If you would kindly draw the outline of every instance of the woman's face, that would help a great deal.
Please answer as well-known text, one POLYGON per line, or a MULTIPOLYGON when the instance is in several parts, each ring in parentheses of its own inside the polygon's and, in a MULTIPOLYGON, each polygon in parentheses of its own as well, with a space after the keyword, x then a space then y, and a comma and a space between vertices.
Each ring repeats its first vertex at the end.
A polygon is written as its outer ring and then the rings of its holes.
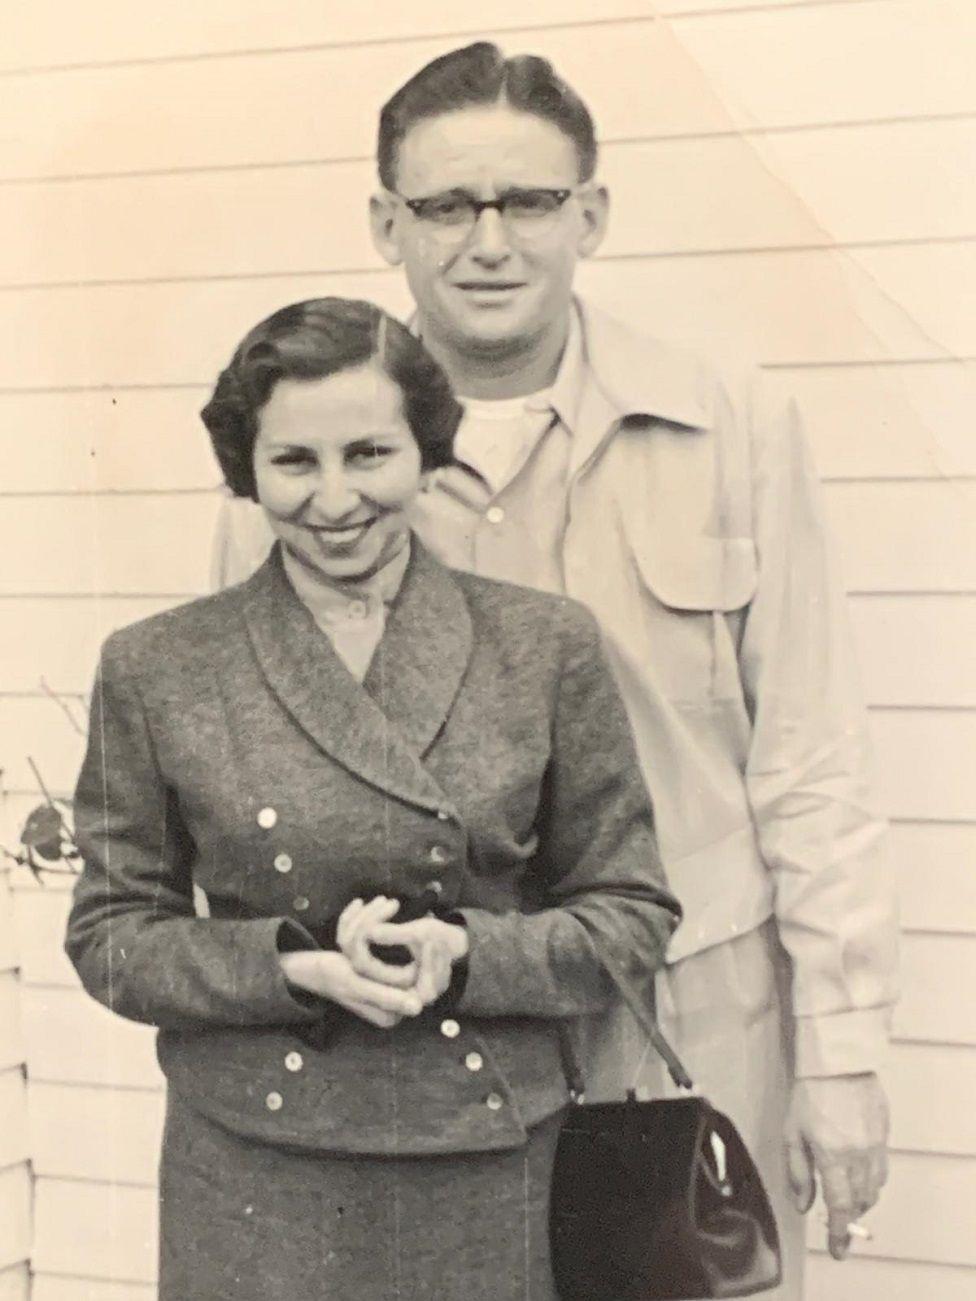
POLYGON ((277 537, 296 560, 324 579, 334 582, 359 580, 374 574, 403 547, 409 531, 406 512, 422 486, 421 453, 403 414, 400 388, 378 366, 367 364, 313 381, 279 380, 259 415, 254 450, 254 468, 258 498, 277 537))

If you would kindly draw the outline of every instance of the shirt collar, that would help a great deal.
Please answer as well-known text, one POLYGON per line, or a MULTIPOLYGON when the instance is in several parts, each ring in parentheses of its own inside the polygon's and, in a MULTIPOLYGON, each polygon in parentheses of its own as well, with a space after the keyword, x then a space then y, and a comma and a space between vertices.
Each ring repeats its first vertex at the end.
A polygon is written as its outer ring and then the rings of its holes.
POLYGON ((409 561, 411 547, 407 545, 403 547, 384 567, 366 579, 358 582, 342 583, 330 583, 313 575, 282 546, 282 558, 285 572, 298 597, 317 620, 322 617, 328 621, 343 620, 353 616, 357 606, 360 612, 374 612, 392 604, 400 589, 409 561))

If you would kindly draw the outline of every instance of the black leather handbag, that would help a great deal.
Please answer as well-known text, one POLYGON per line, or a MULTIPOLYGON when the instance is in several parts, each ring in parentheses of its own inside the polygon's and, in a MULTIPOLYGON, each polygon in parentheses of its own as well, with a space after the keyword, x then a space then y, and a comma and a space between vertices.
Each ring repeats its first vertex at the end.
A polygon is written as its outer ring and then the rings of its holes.
MULTIPOLYGON (((561 1301, 688 1301, 749 1296, 777 1286, 782 1277, 779 1237, 767 1194, 755 1165, 733 1123, 703 1097, 694 1095, 640 1102, 632 1089, 623 1101, 586 1104, 578 1061, 568 1030, 561 1032, 564 1064, 574 1100, 559 1134, 551 1187, 550 1238, 555 1285, 561 1301)), ((624 989, 620 990, 679 1088, 693 1089, 691 1079, 661 1033, 653 1015, 624 989)))

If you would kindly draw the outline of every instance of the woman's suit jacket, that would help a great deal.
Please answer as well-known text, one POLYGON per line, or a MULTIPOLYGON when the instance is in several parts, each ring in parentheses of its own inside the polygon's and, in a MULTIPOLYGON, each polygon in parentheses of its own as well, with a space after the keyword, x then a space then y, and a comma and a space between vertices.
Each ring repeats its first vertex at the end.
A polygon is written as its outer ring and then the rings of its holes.
POLYGON ((570 600, 445 570, 416 543, 406 578, 363 686, 353 680, 294 593, 276 551, 247 583, 116 632, 105 644, 93 699, 89 743, 75 798, 76 837, 85 861, 68 925, 67 950, 89 992, 116 1013, 159 1026, 158 1053, 172 1092, 237 1134, 296 1147, 386 1154, 511 1148, 524 1143, 527 1128, 564 1105, 567 1097, 555 1030, 558 1019, 601 1011, 611 995, 607 971, 647 993, 679 911, 663 883, 649 806, 621 703, 601 654, 594 620, 570 600), (281 947, 316 947, 310 931, 328 924, 356 896, 424 893, 461 912, 470 936, 469 971, 457 1006, 379 1030, 345 1013, 319 1051, 298 1032, 322 1018, 323 1004, 288 987, 277 960, 281 947), (206 892, 212 916, 195 916, 193 886, 206 892))

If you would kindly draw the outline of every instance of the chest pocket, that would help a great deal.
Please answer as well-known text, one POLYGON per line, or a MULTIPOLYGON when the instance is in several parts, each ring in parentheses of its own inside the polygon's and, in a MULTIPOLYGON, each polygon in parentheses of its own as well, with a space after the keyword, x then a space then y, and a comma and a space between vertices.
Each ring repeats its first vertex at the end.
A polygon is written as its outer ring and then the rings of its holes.
POLYGON ((667 698, 684 706, 705 707, 714 702, 742 698, 736 651, 742 622, 757 585, 756 549, 751 537, 666 536, 643 529, 628 538, 636 583, 641 591, 642 618, 651 671, 667 698))

